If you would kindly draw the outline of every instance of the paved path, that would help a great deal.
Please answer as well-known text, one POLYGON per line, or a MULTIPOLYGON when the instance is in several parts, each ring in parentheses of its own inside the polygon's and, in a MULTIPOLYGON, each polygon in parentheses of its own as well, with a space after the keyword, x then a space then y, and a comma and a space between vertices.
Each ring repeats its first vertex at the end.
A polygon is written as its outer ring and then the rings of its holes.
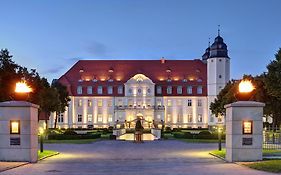
POLYGON ((208 154, 209 150, 216 149, 218 144, 192 144, 173 140, 171 141, 161 141, 147 142, 143 144, 135 144, 131 142, 121 141, 101 141, 90 144, 52 144, 46 145, 46 148, 55 150, 61 152, 61 154, 47 159, 35 164, 30 164, 0 173, 0 175, 21 175, 25 174, 36 175, 87 175, 91 174, 96 175, 158 175, 184 175, 188 174, 193 175, 209 174, 218 175, 267 175, 271 174, 254 170, 231 163, 226 163, 219 159, 213 157, 208 154))

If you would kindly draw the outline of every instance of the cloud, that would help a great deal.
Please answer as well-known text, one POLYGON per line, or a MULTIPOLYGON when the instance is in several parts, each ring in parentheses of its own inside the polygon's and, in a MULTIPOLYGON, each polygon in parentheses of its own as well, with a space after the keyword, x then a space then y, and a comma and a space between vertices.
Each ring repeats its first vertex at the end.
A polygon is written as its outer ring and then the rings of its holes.
POLYGON ((41 72, 44 74, 54 74, 59 73, 63 68, 64 70, 64 66, 60 65, 56 66, 54 66, 50 68, 43 71, 41 72))
POLYGON ((103 56, 101 57, 107 56, 109 52, 108 47, 104 44, 100 42, 95 41, 91 41, 89 45, 86 47, 86 51, 89 53, 94 55, 95 56, 103 56))

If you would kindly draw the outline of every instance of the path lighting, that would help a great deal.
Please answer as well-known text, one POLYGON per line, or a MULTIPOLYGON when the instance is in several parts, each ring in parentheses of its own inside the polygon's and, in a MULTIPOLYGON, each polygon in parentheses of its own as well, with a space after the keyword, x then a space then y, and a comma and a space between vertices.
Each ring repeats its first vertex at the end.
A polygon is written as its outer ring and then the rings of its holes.
POLYGON ((43 150, 43 140, 44 132, 44 128, 43 127, 39 127, 40 143, 40 151, 42 154, 43 150))
POLYGON ((218 146, 218 150, 221 151, 222 147, 222 136, 223 128, 220 126, 218 126, 218 141, 219 139, 218 146))
POLYGON ((236 96, 237 100, 242 101, 247 101, 253 96, 255 88, 250 80, 242 80, 239 84, 238 94, 237 92, 236 96))
POLYGON ((15 88, 15 99, 18 100, 27 100, 30 92, 32 92, 32 88, 25 83, 27 82, 20 81, 22 82, 17 82, 15 88))

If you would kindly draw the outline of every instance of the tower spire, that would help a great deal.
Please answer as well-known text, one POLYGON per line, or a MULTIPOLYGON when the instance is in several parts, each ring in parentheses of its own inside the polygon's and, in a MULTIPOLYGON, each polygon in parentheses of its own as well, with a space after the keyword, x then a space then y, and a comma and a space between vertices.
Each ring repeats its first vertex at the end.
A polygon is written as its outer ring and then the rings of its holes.
POLYGON ((210 36, 208 39, 208 47, 210 47, 210 36))
POLYGON ((220 36, 220 25, 218 25, 218 36, 220 36))

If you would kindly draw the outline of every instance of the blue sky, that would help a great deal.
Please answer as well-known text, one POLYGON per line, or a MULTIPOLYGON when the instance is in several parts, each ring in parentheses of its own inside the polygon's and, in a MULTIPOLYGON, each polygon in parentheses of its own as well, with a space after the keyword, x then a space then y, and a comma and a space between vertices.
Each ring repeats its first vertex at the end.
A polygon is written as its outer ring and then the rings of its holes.
POLYGON ((208 44, 209 36, 212 43, 217 34, 217 25, 221 24, 221 34, 228 46, 231 63, 231 78, 240 78, 244 74, 259 74, 266 70, 266 65, 273 59, 276 52, 281 46, 281 15, 280 11, 281 1, 277 0, 237 0, 233 1, 217 0, 128 0, 102 0, 98 1, 90 0, 52 0, 44 1, 0 0, 1 7, 0 48, 8 48, 14 57, 13 59, 18 63, 29 68, 35 68, 43 76, 47 77, 49 81, 62 75, 79 59, 159 59, 163 56, 167 59, 192 59, 201 58, 208 44))

